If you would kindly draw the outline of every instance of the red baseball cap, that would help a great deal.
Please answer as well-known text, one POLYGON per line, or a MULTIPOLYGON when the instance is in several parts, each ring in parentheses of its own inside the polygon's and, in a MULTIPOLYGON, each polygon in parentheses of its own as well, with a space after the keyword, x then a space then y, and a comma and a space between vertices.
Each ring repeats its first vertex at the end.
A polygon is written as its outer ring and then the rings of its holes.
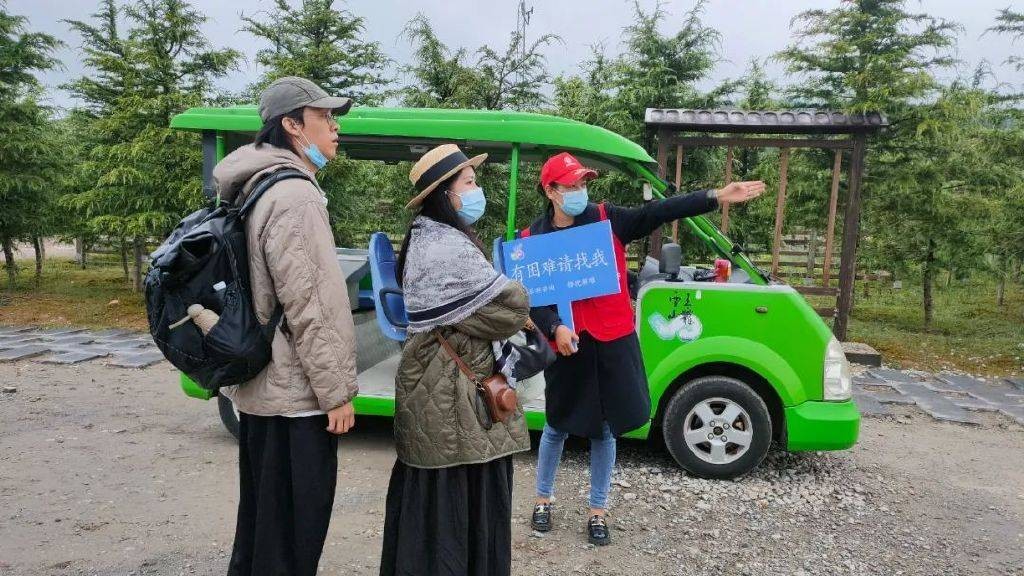
POLYGON ((582 178, 592 179, 598 177, 598 172, 584 166, 573 156, 567 152, 562 152, 548 159, 544 164, 540 173, 541 186, 548 186, 552 183, 557 183, 563 185, 572 185, 576 183, 582 178))

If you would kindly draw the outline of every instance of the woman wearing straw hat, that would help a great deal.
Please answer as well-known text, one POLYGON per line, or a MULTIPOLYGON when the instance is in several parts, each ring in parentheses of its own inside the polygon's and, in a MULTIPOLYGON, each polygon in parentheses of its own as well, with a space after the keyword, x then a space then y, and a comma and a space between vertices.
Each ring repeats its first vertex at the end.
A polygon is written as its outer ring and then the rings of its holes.
POLYGON ((495 271, 471 225, 483 215, 487 201, 475 178, 475 169, 485 161, 486 154, 469 158, 455 144, 445 144, 427 152, 413 167, 409 177, 417 191, 407 207, 417 212, 400 250, 396 278, 402 286, 409 320, 408 334, 396 378, 395 438, 397 455, 388 490, 380 574, 479 575, 509 575, 511 559, 511 507, 513 468, 511 454, 529 450, 529 437, 521 406, 505 422, 492 422, 474 385, 437 338, 440 334, 475 375, 485 379, 497 369, 506 374, 515 360, 503 356, 497 341, 508 339, 527 323, 529 311, 528 295, 522 285, 495 271))

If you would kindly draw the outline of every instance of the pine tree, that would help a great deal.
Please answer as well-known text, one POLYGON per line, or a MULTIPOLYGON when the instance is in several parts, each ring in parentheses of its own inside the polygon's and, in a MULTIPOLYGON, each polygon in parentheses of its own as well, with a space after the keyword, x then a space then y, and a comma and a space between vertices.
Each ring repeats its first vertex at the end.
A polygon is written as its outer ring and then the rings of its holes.
POLYGON ((283 76, 299 76, 313 81, 329 93, 351 97, 359 104, 379 104, 387 97, 385 89, 393 81, 386 74, 391 62, 378 43, 365 40, 365 20, 347 10, 335 7, 335 0, 302 0, 300 7, 294 7, 286 0, 276 0, 275 8, 261 20, 253 16, 242 16, 244 24, 242 30, 267 41, 271 45, 256 52, 256 61, 267 70, 251 90, 251 96, 255 96, 272 81, 283 76))
POLYGON ((675 33, 663 34, 659 29, 671 16, 659 3, 652 12, 645 12, 639 2, 635 2, 633 22, 623 29, 623 53, 610 57, 605 55, 603 45, 594 46, 592 58, 582 65, 580 72, 555 79, 555 100, 557 113, 605 127, 637 142, 644 140, 645 133, 644 116, 646 108, 657 107, 680 108, 713 106, 738 87, 735 82, 727 82, 707 92, 698 89, 697 84, 708 77, 717 62, 720 33, 702 21, 706 1, 701 0, 681 18, 681 23, 675 33))
POLYGON ((470 62, 471 51, 466 47, 451 49, 438 39, 429 20, 422 14, 418 14, 404 27, 403 36, 415 46, 414 63, 402 70, 413 79, 402 91, 404 104, 415 107, 535 110, 545 103, 543 88, 550 80, 542 49, 562 40, 552 33, 543 35, 526 46, 521 32, 513 31, 506 46, 500 50, 487 45, 477 48, 475 64, 470 62))
MULTIPOLYGON (((992 218, 989 236, 995 261, 993 268, 999 281, 997 300, 999 306, 1003 305, 1006 282, 1011 279, 1021 282, 1021 268, 1024 261, 1024 111, 1020 107, 1024 94, 1017 94, 1000 98, 1002 105, 998 106, 990 124, 993 128, 989 142, 993 147, 992 156, 1005 160, 1005 166, 1002 173, 1016 176, 1015 185, 1008 189, 1003 202, 992 218)), ((1024 39, 1024 13, 1007 8, 999 11, 995 24, 986 31, 1009 35, 1014 43, 1024 39)), ((1013 65, 1017 72, 1024 71, 1024 55, 1014 54, 1007 58, 1006 63, 1013 65)), ((1024 82, 1019 85, 1024 90, 1024 82)))
POLYGON ((545 34, 536 39, 527 48, 522 33, 517 30, 512 33, 508 43, 502 52, 485 45, 478 50, 479 57, 475 68, 483 81, 479 84, 480 98, 485 109, 535 110, 546 101, 541 89, 550 79, 546 66, 546 60, 540 50, 553 43, 562 42, 559 36, 552 34, 545 34))
POLYGON ((914 137, 901 139, 900 148, 885 148, 878 153, 879 171, 887 175, 883 186, 878 184, 873 204, 877 239, 895 254, 908 254, 915 258, 910 264, 920 270, 924 325, 930 327, 933 320, 933 297, 935 280, 939 269, 943 267, 950 270, 978 268, 987 251, 982 234, 1011 182, 1004 178, 1006 174, 997 169, 1001 160, 993 156, 989 140, 991 133, 986 120, 992 96, 960 81, 942 89, 936 100, 915 106, 915 114, 919 119, 914 137))
POLYGON ((71 29, 82 37, 81 49, 84 64, 92 69, 92 75, 82 77, 62 86, 86 104, 78 110, 93 119, 113 115, 116 103, 127 94, 138 88, 139 78, 133 64, 129 59, 127 39, 123 38, 118 23, 120 12, 115 0, 101 0, 98 11, 91 15, 96 24, 73 20, 63 20, 71 29))
MULTIPOLYGON (((34 74, 59 66, 52 53, 61 43, 51 35, 27 31, 28 22, 24 17, 10 14, 5 1, 0 3, 0 207, 0 241, 4 254, 10 289, 14 287, 17 271, 14 259, 14 243, 19 240, 32 240, 38 248, 40 236, 48 232, 45 216, 51 208, 49 190, 54 174, 55 153, 48 129, 49 110, 40 105, 41 88, 34 74)), ((37 280, 41 263, 37 250, 37 280)))
MULTIPOLYGON (((914 165, 921 150, 934 147, 944 133, 934 133, 936 140, 918 140, 928 115, 938 111, 934 106, 920 104, 936 97, 941 89, 933 74, 955 62, 950 53, 961 26, 926 14, 908 12, 906 0, 846 0, 838 8, 809 10, 793 19, 797 42, 776 56, 797 79, 788 91, 798 105, 842 109, 853 113, 880 111, 887 114, 893 127, 870 143, 863 188, 865 222, 861 235, 873 238, 875 253, 883 256, 889 267, 920 266, 925 323, 930 323, 932 315, 931 286, 938 265, 939 237, 928 232, 947 233, 944 242, 954 242, 963 235, 954 228, 939 226, 943 219, 933 194, 935 178, 907 179, 907 166, 914 165), (899 214, 891 212, 890 201, 900 197, 899 214), (930 225, 907 228, 899 225, 917 221, 930 225), (891 248, 898 241, 902 249, 891 252, 881 247, 891 248), (887 216, 898 216, 899 221, 889 221, 887 216)), ((943 168, 938 166, 932 175, 942 174, 943 168)))
POLYGON ((628 111, 629 123, 620 127, 621 133, 635 140, 640 140, 644 129, 643 121, 646 108, 653 107, 688 108, 701 108, 713 105, 723 96, 733 91, 736 86, 724 85, 704 94, 695 85, 710 74, 718 58, 717 52, 721 36, 718 31, 704 24, 702 18, 706 2, 701 0, 681 18, 681 24, 674 34, 664 35, 657 29, 670 15, 658 4, 651 13, 645 13, 637 1, 635 5, 635 20, 624 31, 625 51, 612 65, 612 78, 620 110, 628 111))
POLYGON ((200 175, 201 158, 198 140, 193 134, 169 130, 172 115, 205 102, 212 96, 213 81, 233 69, 240 55, 235 50, 211 48, 200 29, 206 18, 184 0, 143 0, 121 7, 107 0, 94 17, 97 23, 70 22, 72 27, 84 36, 83 57, 93 73, 68 85, 72 93, 86 101, 86 112, 92 119, 87 130, 92 149, 80 166, 79 181, 88 184, 84 190, 65 196, 62 203, 84 215, 91 230, 114 239, 130 239, 133 255, 134 288, 140 291, 147 238, 164 236, 182 216, 202 202, 200 175), (129 27, 123 34, 116 27, 122 14, 129 27))
POLYGON ((955 44, 955 35, 962 29, 959 25, 926 14, 908 12, 905 8, 908 0, 845 0, 840 7, 830 10, 817 9, 803 12, 793 20, 797 42, 776 56, 799 81, 791 86, 790 93, 808 105, 862 112, 882 110, 894 115, 907 104, 934 91, 937 87, 933 72, 956 63, 949 53, 955 44))
POLYGON ((407 106, 422 108, 481 108, 484 104, 477 98, 484 90, 477 88, 483 80, 467 61, 469 53, 467 47, 450 48, 437 37, 429 20, 422 14, 418 14, 403 28, 403 37, 415 47, 413 64, 402 69, 412 80, 401 90, 403 103, 407 106))
MULTIPOLYGON (((1024 12, 1015 11, 1008 8, 999 11, 999 14, 996 19, 997 24, 990 28, 986 31, 1010 35, 1014 41, 1020 40, 1024 39, 1024 12)), ((1024 56, 1020 55, 1013 55, 1008 58, 1006 62, 1015 66, 1016 71, 1024 71, 1024 56)))

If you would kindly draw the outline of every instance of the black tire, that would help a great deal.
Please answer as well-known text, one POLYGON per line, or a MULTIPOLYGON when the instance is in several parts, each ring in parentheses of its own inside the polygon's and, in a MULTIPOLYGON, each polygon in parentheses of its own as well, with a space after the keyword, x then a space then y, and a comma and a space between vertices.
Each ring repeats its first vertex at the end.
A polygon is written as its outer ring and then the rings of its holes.
POLYGON ((224 426, 236 440, 238 440, 240 431, 238 416, 230 399, 218 394, 217 399, 220 418, 224 426))
MULTIPOLYGON (((770 415, 763 399, 752 389, 740 380, 723 376, 705 376, 687 383, 675 392, 666 409, 661 423, 666 448, 680 466, 695 476, 713 479, 734 479, 757 467, 768 453, 772 439, 772 427, 770 415), (733 450, 726 457, 735 459, 725 463, 712 463, 697 454, 698 449, 707 458, 711 457, 711 443, 699 444, 694 449, 686 440, 684 434, 687 429, 695 429, 704 422, 696 415, 691 415, 691 422, 686 422, 687 417, 698 404, 707 401, 715 415, 724 414, 725 403, 715 399, 730 401, 746 412, 731 423, 736 430, 750 430, 750 440, 744 452, 740 452, 741 446, 725 442, 726 450, 733 450), (723 410, 715 411, 720 406, 723 410)), ((718 426, 711 433, 722 429, 718 426)))

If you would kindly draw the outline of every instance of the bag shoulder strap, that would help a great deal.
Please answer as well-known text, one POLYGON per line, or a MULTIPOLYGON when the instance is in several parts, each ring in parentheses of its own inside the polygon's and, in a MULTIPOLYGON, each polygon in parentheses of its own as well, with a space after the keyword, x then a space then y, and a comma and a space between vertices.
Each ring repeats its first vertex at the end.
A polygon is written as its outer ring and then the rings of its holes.
POLYGON ((267 324, 261 326, 261 332, 263 337, 268 343, 273 341, 275 331, 279 326, 284 334, 290 336, 291 332, 284 314, 284 309, 282 304, 278 302, 275 307, 267 324))
POLYGON ((457 366, 470 381, 478 385, 480 383, 479 379, 468 365, 464 361, 461 357, 450 344, 447 339, 438 332, 435 332, 435 336, 441 345, 456 363, 457 366))
MULTIPOLYGON (((308 175, 296 169, 289 168, 273 172, 261 178, 254 187, 249 197, 238 210, 239 218, 244 218, 264 193, 277 183, 287 179, 300 178, 312 182, 308 175)), ((290 335, 290 332, 282 303, 278 302, 275 307, 267 324, 262 327, 263 338, 268 342, 272 342, 275 332, 279 326, 286 335, 290 335)))
POLYGON ((295 178, 300 178, 312 182, 308 175, 296 169, 289 168, 279 170, 271 173, 261 178, 255 185, 249 196, 243 204, 238 210, 239 217, 244 218, 249 211, 253 208, 263 194, 273 186, 281 181, 295 178))

